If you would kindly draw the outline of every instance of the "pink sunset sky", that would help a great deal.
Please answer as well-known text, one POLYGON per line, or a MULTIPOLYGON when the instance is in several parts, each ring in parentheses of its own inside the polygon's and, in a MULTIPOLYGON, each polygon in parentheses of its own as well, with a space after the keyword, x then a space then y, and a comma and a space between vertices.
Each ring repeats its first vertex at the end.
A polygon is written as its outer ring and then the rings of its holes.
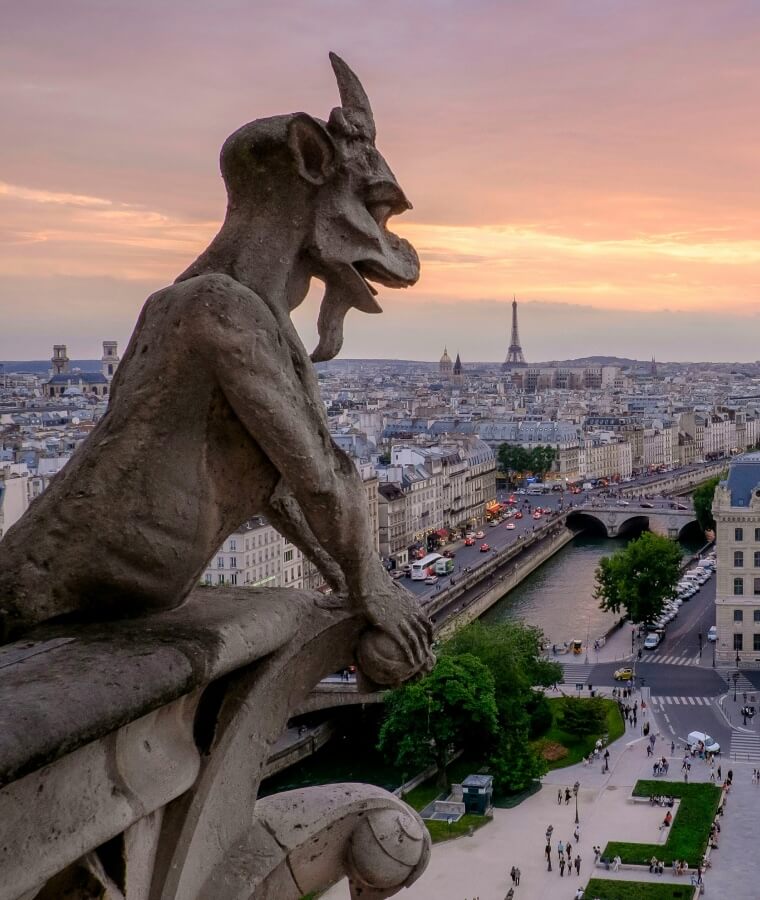
MULTIPOLYGON (((386 0, 381 4, 352 0, 122 0, 38 0, 5 6, 0 31, 0 107, 4 138, 0 146, 0 359, 45 358, 54 342, 66 343, 72 356, 98 357, 101 339, 117 339, 123 349, 144 299, 179 274, 214 235, 224 213, 224 192, 217 165, 218 150, 229 132, 257 117, 302 110, 326 119, 338 96, 326 53, 333 48, 357 71, 373 101, 379 144, 415 207, 391 225, 415 244, 422 260, 422 278, 409 292, 381 290, 382 316, 349 315, 343 356, 437 359, 444 344, 467 360, 500 360, 506 355, 512 294, 521 301, 521 337, 528 361, 603 353, 664 359, 754 360, 760 358, 760 5, 755 2, 684 0, 501 0, 386 0)), ((318 294, 295 314, 307 346, 313 344, 318 294)))

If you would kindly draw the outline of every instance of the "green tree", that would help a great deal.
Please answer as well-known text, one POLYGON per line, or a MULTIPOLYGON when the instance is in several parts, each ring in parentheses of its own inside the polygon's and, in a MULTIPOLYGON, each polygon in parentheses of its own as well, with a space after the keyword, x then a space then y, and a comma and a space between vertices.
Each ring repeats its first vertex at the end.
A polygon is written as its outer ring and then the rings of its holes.
POLYGON ((543 693, 534 689, 538 686, 549 686, 562 679, 562 666, 542 658, 543 633, 539 629, 512 621, 486 625, 477 621, 455 634, 442 648, 441 657, 474 656, 487 667, 494 680, 500 728, 495 750, 488 760, 489 769, 494 775, 497 789, 510 792, 521 790, 545 771, 545 761, 530 747, 530 737, 537 720, 545 717, 543 693))
POLYGON ((606 721, 606 706, 601 698, 578 698, 569 696, 562 699, 559 721, 563 730, 572 735, 587 735, 597 733, 601 733, 604 729, 606 721))
POLYGON ((534 474, 540 475, 542 481, 546 473, 550 471, 556 456, 556 449, 550 446, 536 446, 531 452, 530 467, 534 474))
POLYGON ((703 531, 708 530, 715 530, 716 524, 712 514, 712 503, 715 490, 722 476, 717 476, 705 482, 694 490, 693 495, 694 510, 700 527, 703 531))
POLYGON ((678 544, 668 539, 650 532, 646 532, 610 557, 603 557, 597 568, 595 598, 600 600, 600 608, 618 613, 624 608, 632 622, 637 623, 651 621, 661 613, 665 599, 673 595, 680 574, 681 554, 678 544))
POLYGON ((520 475, 530 470, 531 460, 529 451, 518 444, 502 443, 497 452, 497 457, 501 468, 506 474, 509 480, 513 481, 512 475, 520 475))
POLYGON ((379 734, 378 748, 399 767, 407 771, 420 770, 432 764, 436 764, 439 784, 443 787, 447 785, 446 771, 452 752, 458 749, 474 749, 481 753, 492 748, 499 730, 493 676, 480 660, 469 654, 454 656, 446 654, 439 659, 433 671, 418 682, 404 685, 390 694, 386 703, 386 716, 379 734))

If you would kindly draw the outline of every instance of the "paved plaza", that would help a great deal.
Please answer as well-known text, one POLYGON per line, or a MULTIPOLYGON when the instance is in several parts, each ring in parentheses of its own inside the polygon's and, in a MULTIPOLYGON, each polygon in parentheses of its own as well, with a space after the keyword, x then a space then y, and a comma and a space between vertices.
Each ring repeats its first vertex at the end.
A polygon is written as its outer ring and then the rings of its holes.
MULTIPOLYGON (((544 777, 542 789, 512 810, 495 809, 493 822, 472 836, 434 846, 429 867, 422 880, 400 895, 406 900, 503 900, 511 884, 510 867, 519 866, 522 875, 514 900, 568 900, 593 877, 689 884, 689 877, 628 870, 613 873, 593 866, 593 847, 614 840, 664 843, 668 833, 659 829, 665 810, 629 800, 635 781, 652 777, 651 761, 646 754, 646 741, 632 728, 610 747, 610 773, 604 773, 600 762, 586 767, 582 764, 551 772, 544 777), (580 875, 559 877, 557 841, 572 843, 572 855, 582 855, 580 875), (580 839, 577 845, 573 839, 575 824, 575 802, 557 804, 557 792, 579 780, 581 786, 578 799, 580 839), (552 871, 548 872, 545 855, 546 829, 552 824, 552 871)), ((752 765, 722 761, 724 775, 730 766, 734 771, 734 786, 727 800, 718 850, 712 853, 712 865, 705 875, 705 895, 736 900, 756 900, 758 867, 755 837, 760 787, 752 785, 752 765)), ((670 737, 657 739, 654 754, 671 758, 670 780, 680 780, 681 756, 670 756, 670 737)), ((694 758, 689 781, 709 781, 710 769, 706 763, 694 758)), ((325 900, 348 900, 349 894, 345 881, 327 892, 325 900)), ((657 720, 650 720, 657 734, 657 720)))

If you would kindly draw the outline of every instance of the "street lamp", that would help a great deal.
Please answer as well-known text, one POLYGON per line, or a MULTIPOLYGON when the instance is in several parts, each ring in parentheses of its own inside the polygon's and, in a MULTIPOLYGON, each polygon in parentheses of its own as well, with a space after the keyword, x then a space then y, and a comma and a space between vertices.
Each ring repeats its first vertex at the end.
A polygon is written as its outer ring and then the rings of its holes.
POLYGON ((634 649, 636 632, 636 628, 632 628, 631 633, 632 655, 634 651, 634 649))
POLYGON ((580 786, 580 782, 576 781, 573 786, 573 792, 575 799, 575 825, 579 824, 578 801, 578 794, 580 786))

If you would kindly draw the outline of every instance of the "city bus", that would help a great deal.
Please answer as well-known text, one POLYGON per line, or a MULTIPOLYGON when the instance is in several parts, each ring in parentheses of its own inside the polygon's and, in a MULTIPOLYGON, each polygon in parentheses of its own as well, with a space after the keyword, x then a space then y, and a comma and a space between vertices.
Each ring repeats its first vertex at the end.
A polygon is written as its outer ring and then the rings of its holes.
POLYGON ((413 562, 412 566, 411 575, 412 580, 423 580, 429 575, 434 573, 435 564, 438 560, 443 558, 441 554, 437 553, 429 553, 420 560, 413 562))

